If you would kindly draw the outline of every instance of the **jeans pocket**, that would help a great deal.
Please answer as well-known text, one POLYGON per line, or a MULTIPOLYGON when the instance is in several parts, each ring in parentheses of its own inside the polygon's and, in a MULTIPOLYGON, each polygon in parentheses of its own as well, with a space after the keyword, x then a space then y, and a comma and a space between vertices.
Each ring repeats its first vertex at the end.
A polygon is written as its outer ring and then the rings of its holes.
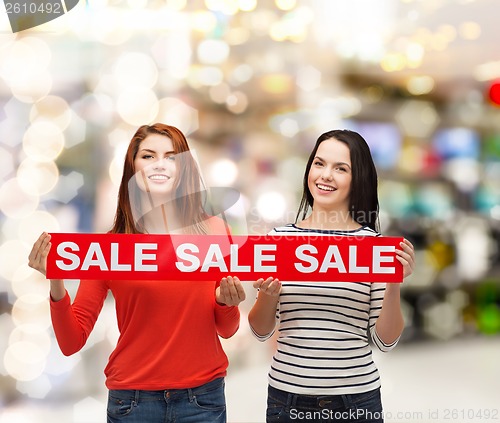
POLYGON ((365 394, 361 394, 355 404, 356 414, 359 418, 359 422, 374 423, 380 423, 384 421, 383 414, 383 409, 381 399, 380 388, 373 391, 365 394))
POLYGON ((268 395, 267 403, 266 416, 266 422, 268 423, 281 422, 285 413, 285 404, 277 398, 272 398, 274 396, 268 395))
POLYGON ((225 402, 224 385, 217 388, 206 392, 198 393, 193 397, 193 401, 196 406, 204 410, 213 411, 223 411, 226 406, 225 402))
POLYGON ((123 417, 129 415, 132 411, 134 407, 135 403, 134 398, 129 396, 114 395, 111 390, 108 396, 107 414, 112 417, 123 417))
POLYGON ((273 405, 268 405, 266 412, 266 421, 267 423, 271 423, 280 422, 282 417, 283 416, 285 411, 285 407, 282 405, 277 404, 273 405))
POLYGON ((356 407, 359 409, 364 409, 369 410, 373 412, 382 412, 382 404, 381 399, 380 388, 366 394, 357 401, 356 402, 356 407))

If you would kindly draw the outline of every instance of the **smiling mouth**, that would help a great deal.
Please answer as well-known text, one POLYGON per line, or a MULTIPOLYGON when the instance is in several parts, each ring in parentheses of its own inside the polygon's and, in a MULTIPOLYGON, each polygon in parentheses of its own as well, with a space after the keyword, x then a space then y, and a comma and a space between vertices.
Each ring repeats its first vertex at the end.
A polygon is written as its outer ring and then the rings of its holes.
POLYGON ((170 179, 170 177, 166 175, 160 174, 154 174, 149 176, 148 175, 148 179, 155 181, 166 181, 170 179))
POLYGON ((336 191, 336 188, 329 186, 321 184, 316 184, 317 188, 323 191, 327 191, 331 192, 336 191))

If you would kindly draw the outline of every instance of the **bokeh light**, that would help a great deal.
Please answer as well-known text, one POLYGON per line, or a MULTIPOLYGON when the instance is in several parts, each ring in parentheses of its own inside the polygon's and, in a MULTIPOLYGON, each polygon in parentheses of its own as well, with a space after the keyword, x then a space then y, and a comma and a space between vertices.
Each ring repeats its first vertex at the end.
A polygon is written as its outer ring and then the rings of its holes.
POLYGON ((249 103, 247 95, 243 92, 239 91, 235 91, 229 95, 226 99, 226 104, 229 111, 236 114, 240 114, 246 111, 247 107, 248 107, 249 103))
POLYGON ((41 162, 47 162, 54 161, 62 151, 65 143, 65 139, 61 129, 53 123, 49 121, 40 121, 32 123, 25 133, 23 140, 23 147, 24 151, 29 158, 41 162))
POLYGON ((432 77, 428 76, 422 76, 418 77, 416 76, 409 79, 407 84, 407 88, 410 93, 414 95, 422 95, 430 93, 433 90, 435 83, 432 77))
POLYGON ((16 388, 20 393, 25 394, 30 398, 39 399, 43 399, 47 397, 53 387, 53 386, 50 380, 45 374, 41 374, 40 376, 34 379, 27 381, 18 380, 16 384, 16 388))
POLYGON ((161 122, 168 122, 168 124, 175 126, 181 130, 186 136, 197 130, 199 127, 198 112, 195 108, 176 98, 172 97, 164 97, 159 102, 159 109, 156 117, 156 121, 161 122))
POLYGON ((166 6, 169 8, 176 10, 181 10, 185 8, 187 4, 187 0, 166 0, 166 6))
POLYGON ((6 216, 14 218, 21 218, 30 215, 37 207, 39 203, 39 196, 30 194, 24 191, 18 178, 12 178, 5 182, 0 187, 0 209, 6 216))
POLYGON ((238 168, 234 162, 228 159, 220 159, 222 160, 215 161, 210 165, 208 177, 209 177, 209 183, 214 186, 232 186, 236 180, 238 176, 238 168))
POLYGON ((492 82, 489 88, 488 92, 488 96, 490 100, 494 105, 499 106, 500 106, 500 80, 495 80, 497 81, 492 82))
POLYGON ((4 178, 10 175, 14 170, 14 159, 11 153, 7 150, 1 146, 0 147, 0 180, 4 180, 4 178))
POLYGON ((279 192, 274 192, 266 192, 260 195, 257 200, 256 204, 256 208, 258 212, 262 218, 268 221, 276 221, 280 219, 284 216, 286 209, 286 201, 283 195, 279 192))
POLYGON ((18 342, 31 342, 39 348, 39 352, 41 356, 46 356, 49 354, 51 346, 51 340, 49 335, 47 331, 43 328, 38 325, 28 324, 21 324, 16 327, 11 333, 9 337, 9 343, 10 345, 14 344, 18 342))
POLYGON ((226 100, 230 94, 231 90, 228 84, 224 83, 221 83, 221 84, 214 86, 210 88, 209 93, 211 100, 215 102, 215 103, 222 104, 226 102, 226 100))
POLYGON ((130 87, 153 88, 158 79, 158 70, 155 63, 151 57, 142 53, 124 53, 116 60, 113 71, 113 79, 119 86, 121 91, 130 87))
POLYGON ((49 122, 58 127, 62 131, 68 128, 72 118, 72 112, 70 107, 66 101, 61 97, 52 95, 48 95, 33 105, 30 114, 30 120, 33 124, 39 121, 49 122))
POLYGON ((293 9, 296 5, 297 4, 297 0, 275 0, 276 6, 281 9, 284 10, 289 10, 293 9))
POLYGON ((10 280, 19 267, 26 262, 30 250, 28 249, 27 244, 15 239, 13 240, 8 240, 0 245, 0 275, 6 279, 10 280))
POLYGON ((429 137, 438 125, 440 119, 434 105, 430 102, 418 101, 414 101, 405 102, 398 111, 395 117, 396 121, 404 134, 414 137, 421 138, 429 137))
MULTIPOLYGON (((29 293, 18 298, 15 302, 12 308, 12 318, 16 326, 26 324, 30 324, 45 329, 51 325, 48 295, 42 295, 35 293, 29 293)), ((24 254, 23 258, 27 256, 24 254)))
POLYGON ((475 40, 479 38, 481 34, 481 26, 476 22, 472 21, 468 21, 461 24, 459 28, 459 32, 462 38, 466 39, 467 40, 475 40))
POLYGON ((60 223, 54 215, 44 210, 36 210, 35 212, 24 218, 20 219, 18 239, 31 245, 39 236, 43 232, 60 232, 60 223))
POLYGON ((7 371, 14 379, 22 381, 29 381, 34 379, 41 375, 45 366, 45 357, 42 350, 37 345, 32 342, 27 341, 13 342, 7 349, 3 358, 4 364, 7 371))
POLYGON ((156 95, 151 89, 131 86, 124 90, 119 96, 117 100, 117 111, 123 120, 133 126, 139 126, 146 122, 151 122, 158 112, 159 107, 156 95))
POLYGON ((59 176, 58 166, 52 161, 41 162, 28 158, 21 162, 17 171, 17 179, 22 190, 31 195, 38 196, 49 192, 56 186, 59 176))
POLYGON ((227 15, 233 15, 237 13, 239 9, 238 5, 238 1, 232 0, 205 0, 206 7, 213 11, 221 12, 227 15))
POLYGON ((230 52, 229 46, 222 40, 218 40, 212 39, 210 40, 203 40, 198 46, 197 54, 199 59, 201 63, 209 65, 220 64, 227 60, 230 52))
POLYGON ((241 64, 234 68, 234 69, 229 76, 229 81, 234 85, 238 85, 249 81, 252 77, 254 73, 253 69, 250 65, 246 64, 241 64))

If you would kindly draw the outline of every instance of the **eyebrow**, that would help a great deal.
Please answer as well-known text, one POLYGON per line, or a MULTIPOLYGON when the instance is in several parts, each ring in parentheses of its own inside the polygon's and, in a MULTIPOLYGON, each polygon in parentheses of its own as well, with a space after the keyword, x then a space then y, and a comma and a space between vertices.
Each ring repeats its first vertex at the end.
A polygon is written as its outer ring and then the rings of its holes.
MULTIPOLYGON (((337 162, 333 164, 338 165, 344 165, 350 168, 352 167, 347 163, 343 162, 337 162)), ((315 156, 315 159, 317 159, 323 162, 327 162, 324 159, 318 156, 315 156)))
MULTIPOLYGON (((153 150, 149 149, 143 149, 139 150, 140 154, 142 152, 147 152, 155 154, 157 154, 157 152, 153 150)), ((175 154, 175 152, 173 151, 169 151, 164 154, 175 154)))

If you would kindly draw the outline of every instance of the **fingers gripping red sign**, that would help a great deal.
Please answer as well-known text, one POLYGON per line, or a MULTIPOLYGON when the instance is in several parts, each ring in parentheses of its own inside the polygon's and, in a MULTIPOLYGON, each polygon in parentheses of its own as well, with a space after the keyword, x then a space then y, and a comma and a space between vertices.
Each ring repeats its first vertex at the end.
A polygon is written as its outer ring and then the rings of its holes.
POLYGON ((174 280, 199 281, 219 280, 227 275, 238 276, 241 280, 249 281, 272 276, 284 281, 399 282, 403 281, 403 267, 396 257, 395 251, 404 238, 396 237, 273 236, 177 235, 107 234, 74 234, 54 233, 50 235, 52 245, 47 261, 47 278, 54 279, 174 280))

